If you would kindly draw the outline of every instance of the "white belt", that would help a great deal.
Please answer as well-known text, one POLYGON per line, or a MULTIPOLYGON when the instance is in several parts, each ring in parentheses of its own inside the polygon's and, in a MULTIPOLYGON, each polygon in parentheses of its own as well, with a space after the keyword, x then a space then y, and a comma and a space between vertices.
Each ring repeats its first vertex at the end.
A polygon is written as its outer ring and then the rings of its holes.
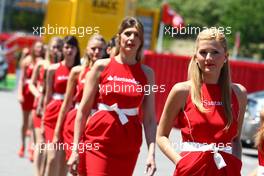
POLYGON ((259 164, 257 172, 257 176, 264 176, 264 166, 260 166, 259 164))
POLYGON ((198 151, 204 152, 207 151, 212 151, 213 154, 214 152, 214 160, 216 165, 218 169, 220 169, 226 166, 226 164, 222 156, 218 151, 222 151, 227 153, 232 154, 232 148, 231 146, 223 147, 217 147, 216 144, 212 143, 213 144, 207 144, 192 142, 183 142, 182 146, 181 151, 189 151, 193 152, 198 151))
POLYGON ((55 100, 63 100, 64 98, 64 94, 54 93, 53 92, 52 98, 55 100))
POLYGON ((43 91, 44 87, 41 85, 38 86, 38 90, 41 94, 43 91))
POLYGON ((77 109, 79 108, 80 104, 80 102, 76 102, 74 108, 77 109))
POLYGON ((27 84, 31 83, 31 79, 26 79, 25 82, 25 84, 27 84))
POLYGON ((133 116, 138 115, 138 108, 133 108, 123 109, 119 109, 117 103, 114 104, 110 106, 107 105, 102 103, 98 103, 98 110, 115 111, 118 115, 120 121, 122 125, 126 124, 128 121, 127 115, 129 116, 133 116))
MULTIPOLYGON (((75 107, 73 108, 78 109, 80 105, 80 102, 76 102, 78 103, 75 103, 75 107)), ((93 115, 96 111, 96 109, 91 109, 90 115, 93 115)))

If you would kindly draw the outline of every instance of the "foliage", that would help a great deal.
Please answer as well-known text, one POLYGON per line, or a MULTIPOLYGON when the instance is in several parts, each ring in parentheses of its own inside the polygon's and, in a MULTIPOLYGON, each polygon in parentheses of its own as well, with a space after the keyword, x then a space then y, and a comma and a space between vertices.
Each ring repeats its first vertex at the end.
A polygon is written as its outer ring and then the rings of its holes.
POLYGON ((43 21, 44 17, 44 13, 35 12, 18 10, 13 10, 10 15, 11 16, 10 25, 11 29, 13 30, 17 30, 21 31, 22 30, 27 32, 31 32, 33 31, 32 27, 38 26, 42 26, 43 21))
MULTIPOLYGON (((264 58, 263 51, 264 36, 264 25, 263 23, 264 19, 264 15, 263 11, 264 7, 264 0, 252 0, 248 1, 244 0, 223 0, 219 1, 211 0, 167 0, 171 7, 184 18, 185 25, 191 27, 208 27, 213 26, 220 27, 220 26, 225 28, 230 27, 232 32, 230 35, 225 35, 228 37, 229 45, 232 46, 234 45, 235 36, 236 32, 240 32, 241 42, 241 50, 240 55, 248 57, 252 57, 252 55, 258 54, 260 58, 264 58)), ((149 8, 154 8, 161 7, 163 0, 138 0, 138 6, 149 8)), ((187 37, 193 38, 196 36, 190 35, 187 37)))

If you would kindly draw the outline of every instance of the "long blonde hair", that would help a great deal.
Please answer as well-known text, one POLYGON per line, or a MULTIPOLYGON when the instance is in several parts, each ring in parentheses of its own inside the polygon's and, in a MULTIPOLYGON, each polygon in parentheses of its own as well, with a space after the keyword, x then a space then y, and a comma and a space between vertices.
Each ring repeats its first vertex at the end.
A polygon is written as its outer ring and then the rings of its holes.
POLYGON ((262 111, 260 113, 260 125, 259 129, 256 134, 255 139, 255 146, 259 148, 262 153, 263 153, 263 144, 264 140, 263 142, 264 136, 264 109, 262 109, 262 111))
MULTIPOLYGON (((51 54, 50 56, 51 51, 51 47, 52 43, 56 42, 57 47, 59 51, 62 55, 63 42, 62 38, 58 37, 52 37, 49 42, 47 48, 45 55, 45 59, 48 61, 56 63, 60 61, 63 58, 51 58, 51 54), (52 59, 54 60, 51 60, 52 59)), ((56 55, 55 57, 57 57, 56 55)))
MULTIPOLYGON (((95 35, 92 35, 89 39, 87 43, 88 48, 90 44, 92 41, 97 41, 101 42, 104 46, 105 48, 106 42, 102 35, 97 34, 93 34, 95 35)), ((84 61, 83 64, 85 67, 87 66, 91 67, 93 64, 92 57, 91 59, 87 53, 86 55, 86 51, 83 57, 84 60, 82 61, 84 61)))
MULTIPOLYGON (((199 111, 203 113, 207 111, 204 107, 202 102, 201 91, 202 84, 203 80, 202 76, 202 72, 199 67, 195 60, 196 60, 196 53, 198 49, 199 42, 203 40, 214 40, 220 43, 228 57, 227 42, 224 34, 215 28, 210 28, 204 30, 200 32, 196 40, 196 44, 195 53, 191 59, 188 69, 188 77, 191 81, 191 97, 192 101, 199 110, 199 111)), ((229 64, 228 59, 227 59, 222 68, 221 71, 220 75, 218 79, 218 83, 221 89, 221 99, 223 103, 224 108, 225 116, 227 119, 227 123, 225 127, 225 130, 229 128, 233 122, 233 118, 231 108, 231 81, 229 64)))

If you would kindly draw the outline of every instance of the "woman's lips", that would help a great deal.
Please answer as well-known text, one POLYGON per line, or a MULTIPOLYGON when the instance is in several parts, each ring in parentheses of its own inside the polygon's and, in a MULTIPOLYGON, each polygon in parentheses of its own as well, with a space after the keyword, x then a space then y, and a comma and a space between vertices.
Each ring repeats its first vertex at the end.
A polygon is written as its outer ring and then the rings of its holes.
POLYGON ((134 47, 136 45, 134 44, 127 44, 128 47, 134 47))
POLYGON ((214 66, 216 64, 205 64, 205 66, 214 66))

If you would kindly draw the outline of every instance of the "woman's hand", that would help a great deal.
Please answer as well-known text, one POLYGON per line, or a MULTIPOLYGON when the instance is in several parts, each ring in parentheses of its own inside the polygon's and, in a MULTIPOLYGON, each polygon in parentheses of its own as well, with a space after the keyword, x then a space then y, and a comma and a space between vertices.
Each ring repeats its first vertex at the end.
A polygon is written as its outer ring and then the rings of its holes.
POLYGON ((41 135, 39 136, 41 136, 40 141, 40 143, 45 143, 45 131, 43 122, 42 122, 40 127, 40 131, 41 135))
POLYGON ((182 158, 182 156, 178 155, 180 156, 176 158, 174 162, 175 166, 177 166, 177 165, 180 161, 182 158))
POLYGON ((60 137, 59 133, 55 131, 52 142, 54 144, 58 143, 60 139, 60 137))
POLYGON ((36 114, 39 116, 43 116, 44 115, 43 110, 43 102, 44 98, 43 95, 40 95, 37 106, 36 110, 36 114))
POLYGON ((78 171, 79 157, 79 153, 76 151, 72 151, 72 153, 67 163, 67 164, 69 167, 69 171, 73 176, 77 176, 78 175, 78 171))
POLYGON ((155 155, 153 154, 149 154, 146 162, 146 167, 145 174, 148 176, 153 176, 156 170, 155 155))
POLYGON ((37 105, 36 111, 36 115, 41 116, 43 116, 43 111, 42 107, 38 106, 37 105))
POLYGON ((22 103, 24 102, 24 98, 23 95, 19 94, 18 95, 18 100, 21 104, 22 103))

